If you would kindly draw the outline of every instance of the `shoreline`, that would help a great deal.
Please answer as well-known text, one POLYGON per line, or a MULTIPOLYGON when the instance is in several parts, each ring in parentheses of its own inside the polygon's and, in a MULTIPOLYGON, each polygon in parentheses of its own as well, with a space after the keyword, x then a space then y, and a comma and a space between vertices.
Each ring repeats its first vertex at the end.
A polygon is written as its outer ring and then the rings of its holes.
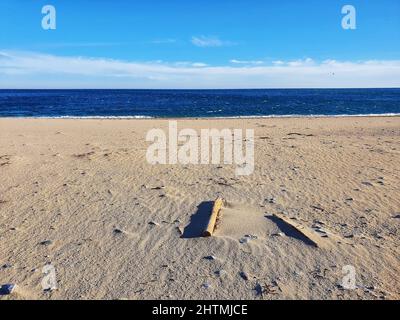
POLYGON ((400 113, 388 113, 386 114, 361 114, 349 115, 345 114, 335 115, 274 115, 258 116, 260 115, 252 116, 237 116, 215 117, 161 117, 139 116, 56 116, 52 117, 48 116, 38 116, 28 117, 22 116, 0 117, 0 120, 8 120, 13 119, 28 120, 32 119, 39 120, 106 120, 215 120, 238 120, 242 119, 246 120, 269 119, 320 119, 343 118, 393 118, 400 117, 400 113))

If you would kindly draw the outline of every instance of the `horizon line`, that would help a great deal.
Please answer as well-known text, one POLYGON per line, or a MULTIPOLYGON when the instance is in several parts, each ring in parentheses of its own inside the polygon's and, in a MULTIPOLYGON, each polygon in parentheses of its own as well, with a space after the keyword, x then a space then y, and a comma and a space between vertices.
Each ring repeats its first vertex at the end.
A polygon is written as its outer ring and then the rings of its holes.
POLYGON ((0 88, 0 90, 63 90, 158 90, 173 91, 171 90, 180 91, 186 90, 195 91, 200 91, 223 90, 360 90, 364 89, 369 90, 374 89, 378 90, 380 89, 384 90, 391 89, 400 89, 400 85, 399 87, 287 87, 271 88, 265 87, 243 88, 0 88))

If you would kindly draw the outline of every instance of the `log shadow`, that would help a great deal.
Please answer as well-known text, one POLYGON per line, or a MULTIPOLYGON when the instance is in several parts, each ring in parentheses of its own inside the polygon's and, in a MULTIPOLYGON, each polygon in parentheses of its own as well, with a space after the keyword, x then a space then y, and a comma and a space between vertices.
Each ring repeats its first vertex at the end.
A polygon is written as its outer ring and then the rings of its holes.
POLYGON ((189 224, 185 227, 181 238, 196 238, 201 237, 208 224, 210 216, 213 207, 214 201, 205 201, 198 205, 196 213, 192 215, 189 224))
POLYGON ((265 217, 275 223, 280 230, 282 232, 287 236, 301 241, 305 243, 307 245, 315 247, 315 243, 308 238, 299 231, 294 227, 282 220, 277 217, 272 215, 270 217, 269 215, 265 217))

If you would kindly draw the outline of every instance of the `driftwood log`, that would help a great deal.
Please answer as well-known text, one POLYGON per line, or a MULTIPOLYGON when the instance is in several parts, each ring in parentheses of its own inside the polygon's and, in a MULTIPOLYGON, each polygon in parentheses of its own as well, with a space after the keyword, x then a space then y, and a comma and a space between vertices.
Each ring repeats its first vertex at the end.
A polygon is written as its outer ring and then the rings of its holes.
POLYGON ((211 237, 214 231, 221 209, 222 208, 224 204, 224 200, 220 197, 218 197, 214 202, 211 214, 206 228, 203 233, 204 238, 205 237, 211 237))

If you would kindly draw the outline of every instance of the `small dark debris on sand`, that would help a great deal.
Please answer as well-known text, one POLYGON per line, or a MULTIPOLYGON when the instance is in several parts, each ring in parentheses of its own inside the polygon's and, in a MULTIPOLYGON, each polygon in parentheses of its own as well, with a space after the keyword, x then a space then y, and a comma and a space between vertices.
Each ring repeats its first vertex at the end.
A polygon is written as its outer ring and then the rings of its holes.
POLYGON ((1 285, 0 288, 0 296, 3 295, 8 295, 12 294, 12 293, 16 287, 16 285, 14 284, 4 284, 6 285, 1 285))
POLYGON ((362 183, 363 185, 372 187, 374 185, 372 183, 367 181, 363 181, 362 183))
POLYGON ((319 211, 324 212, 325 210, 321 207, 317 205, 311 205, 311 209, 312 208, 319 211))
POLYGON ((73 156, 77 158, 82 158, 90 156, 96 153, 94 151, 90 151, 90 152, 78 154, 74 154, 73 156))
POLYGON ((281 291, 279 287, 275 281, 271 284, 266 284, 262 285, 258 281, 254 289, 256 292, 256 296, 261 296, 261 297, 265 295, 275 295, 279 294, 277 290, 281 291))
POLYGON ((240 239, 239 240, 240 243, 243 244, 250 242, 252 240, 256 240, 258 237, 255 235, 246 235, 240 239))
POLYGON ((212 287, 210 283, 206 282, 202 285, 202 288, 207 289, 211 288, 212 287))
POLYGON ((48 246, 52 244, 52 241, 50 240, 45 240, 39 243, 41 244, 39 245, 48 246))
POLYGON ((159 186, 155 187, 152 187, 151 190, 160 190, 166 188, 163 186, 159 186))
POLYGON ((266 198, 265 201, 271 204, 275 204, 276 202, 275 198, 271 197, 270 198, 266 198))
POLYGON ((315 135, 311 134, 305 134, 294 132, 286 134, 289 136, 301 136, 308 137, 312 137, 315 135))
POLYGON ((243 280, 247 281, 249 278, 247 273, 243 271, 242 270, 239 274, 239 275, 243 280))
POLYGON ((223 269, 215 271, 215 274, 220 277, 224 277, 222 276, 226 275, 227 272, 224 270, 223 269))
POLYGON ((113 233, 116 235, 124 233, 123 232, 121 229, 117 228, 116 227, 113 231, 113 233))

